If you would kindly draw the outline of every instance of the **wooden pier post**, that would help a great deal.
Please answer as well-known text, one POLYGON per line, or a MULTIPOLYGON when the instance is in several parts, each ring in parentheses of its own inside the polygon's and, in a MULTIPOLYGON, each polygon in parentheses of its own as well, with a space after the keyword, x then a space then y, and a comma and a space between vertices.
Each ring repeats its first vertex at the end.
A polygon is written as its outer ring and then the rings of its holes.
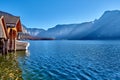
POLYGON ((4 52, 4 47, 5 43, 4 45, 4 39, 0 39, 0 54, 1 52, 3 56, 5 51, 4 52))
POLYGON ((5 54, 8 54, 8 40, 5 40, 5 48, 4 51, 5 49, 5 54))
POLYGON ((13 50, 16 51, 16 39, 12 40, 14 41, 13 44, 13 50))
POLYGON ((12 42, 13 37, 12 33, 12 29, 10 29, 9 36, 9 51, 11 52, 12 51, 12 47, 13 41, 12 42))
POLYGON ((13 50, 16 51, 16 41, 17 33, 14 29, 13 31, 13 50))

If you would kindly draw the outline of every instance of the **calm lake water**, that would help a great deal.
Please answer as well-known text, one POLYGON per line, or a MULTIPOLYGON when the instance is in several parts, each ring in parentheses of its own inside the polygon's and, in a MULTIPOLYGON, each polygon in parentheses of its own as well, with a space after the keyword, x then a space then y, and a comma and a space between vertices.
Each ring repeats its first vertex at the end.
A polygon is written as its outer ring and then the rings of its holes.
POLYGON ((62 40, 64 41, 30 41, 30 44, 29 51, 25 53, 19 53, 17 59, 18 60, 19 66, 22 71, 22 76, 24 80, 120 80, 120 41, 68 41, 62 40))

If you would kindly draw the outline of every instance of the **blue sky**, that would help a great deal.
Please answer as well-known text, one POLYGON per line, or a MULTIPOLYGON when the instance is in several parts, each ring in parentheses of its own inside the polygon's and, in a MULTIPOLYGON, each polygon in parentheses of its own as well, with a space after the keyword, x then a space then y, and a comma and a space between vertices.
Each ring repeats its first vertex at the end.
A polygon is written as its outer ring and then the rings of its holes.
POLYGON ((14 15, 22 17, 21 18, 21 22, 28 27, 37 28, 42 28, 46 29, 52 27, 53 27, 58 24, 63 24, 80 23, 84 22, 93 21, 94 19, 98 19, 104 12, 104 11, 109 10, 120 10, 120 0, 1 0, 0 3, 0 10, 11 13, 14 15))

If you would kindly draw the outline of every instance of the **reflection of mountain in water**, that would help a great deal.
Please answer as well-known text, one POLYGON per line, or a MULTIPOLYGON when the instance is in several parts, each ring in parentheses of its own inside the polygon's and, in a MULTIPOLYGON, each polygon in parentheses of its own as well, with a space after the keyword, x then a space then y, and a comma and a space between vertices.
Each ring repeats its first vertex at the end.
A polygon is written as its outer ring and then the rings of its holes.
POLYGON ((17 58, 16 55, 16 53, 11 53, 6 56, 0 56, 0 80, 22 80, 22 72, 20 68, 19 69, 19 64, 16 58, 17 58))

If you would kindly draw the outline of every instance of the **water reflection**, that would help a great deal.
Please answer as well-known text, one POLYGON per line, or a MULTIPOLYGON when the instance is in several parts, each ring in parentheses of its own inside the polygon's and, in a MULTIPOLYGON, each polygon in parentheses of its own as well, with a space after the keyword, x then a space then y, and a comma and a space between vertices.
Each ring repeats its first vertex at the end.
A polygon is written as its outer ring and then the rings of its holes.
POLYGON ((23 80, 22 77, 21 73, 22 74, 21 68, 20 70, 18 63, 17 58, 17 55, 18 57, 17 53, 18 52, 14 53, 10 53, 7 55, 3 55, 5 56, 0 55, 0 80, 23 80))
POLYGON ((17 57, 20 58, 25 57, 29 57, 30 56, 30 52, 27 50, 25 51, 17 51, 16 54, 17 52, 17 57))
MULTIPOLYGON (((17 59, 19 63, 19 67, 21 68, 22 72, 22 78, 25 80, 24 78, 26 73, 26 67, 22 67, 25 66, 27 65, 25 64, 29 64, 27 62, 30 56, 30 52, 28 51, 17 51, 17 59)), ((28 80, 30 80, 29 78, 28 80)), ((28 74, 29 74, 29 73, 28 72, 28 74)))
POLYGON ((17 53, 17 59, 19 63, 19 65, 20 67, 26 63, 27 58, 29 58, 30 54, 28 50, 24 51, 19 51, 15 52, 17 53))

